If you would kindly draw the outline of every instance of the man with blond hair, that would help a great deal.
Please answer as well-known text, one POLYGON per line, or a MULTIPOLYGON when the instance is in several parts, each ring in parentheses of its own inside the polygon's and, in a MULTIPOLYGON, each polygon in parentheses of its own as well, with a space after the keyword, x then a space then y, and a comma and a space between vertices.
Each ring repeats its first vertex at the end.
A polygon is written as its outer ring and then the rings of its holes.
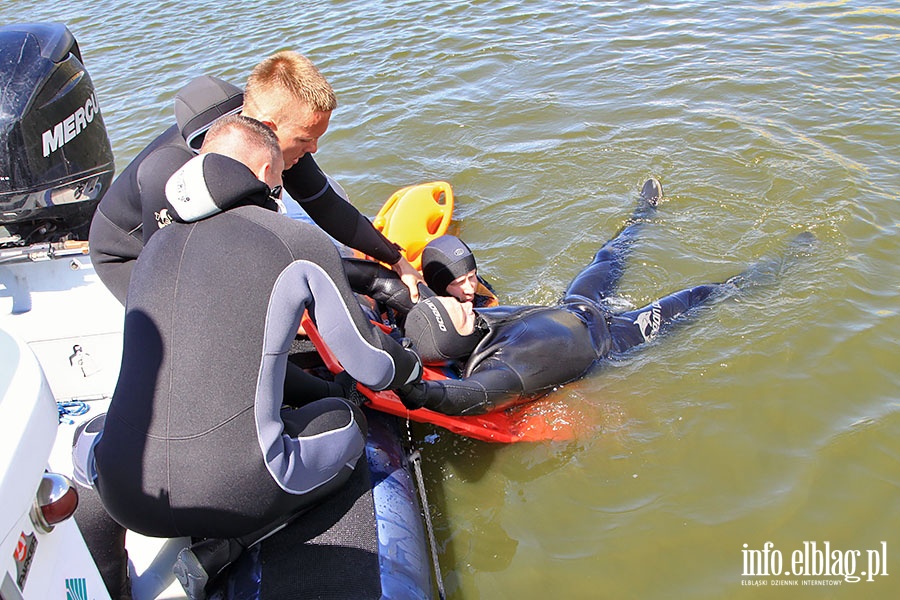
POLYGON ((332 88, 311 61, 294 52, 281 52, 264 60, 253 70, 246 84, 242 114, 262 122, 275 132, 285 158, 285 166, 288 170, 306 154, 314 154, 318 148, 318 141, 327 129, 331 115, 337 106, 337 100, 332 88))
POLYGON ((196 154, 208 129, 218 117, 238 113, 262 122, 276 134, 285 165, 284 188, 317 224, 338 241, 392 266, 411 290, 412 297, 417 297, 416 283, 422 278, 394 246, 349 201, 341 188, 319 168, 313 157, 321 137, 326 131, 337 100, 331 87, 313 63, 295 51, 284 51, 269 57, 255 67, 248 79, 245 94, 229 83, 210 76, 197 77, 177 93, 175 100, 176 123, 152 141, 122 172, 102 199, 93 218, 89 240, 94 267, 103 282, 123 304, 134 262, 149 239, 164 223, 165 184, 169 177, 196 154))

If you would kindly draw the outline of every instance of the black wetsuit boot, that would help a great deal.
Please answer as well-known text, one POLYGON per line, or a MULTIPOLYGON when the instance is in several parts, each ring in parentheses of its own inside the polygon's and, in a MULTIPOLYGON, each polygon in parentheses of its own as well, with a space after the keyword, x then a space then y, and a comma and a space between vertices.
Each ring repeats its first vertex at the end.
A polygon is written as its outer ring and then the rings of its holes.
POLYGON ((611 296, 624 272, 626 260, 639 233, 649 217, 653 215, 663 194, 662 188, 658 180, 650 178, 642 186, 641 199, 624 228, 598 251, 591 263, 580 272, 570 284, 565 293, 563 303, 575 297, 587 299, 601 308, 605 299, 611 296))
POLYGON ((195 543, 179 552, 173 571, 176 577, 181 584, 190 600, 204 600, 207 596, 206 590, 209 583, 213 581, 232 563, 237 559, 244 550, 244 546, 236 539, 206 539, 195 543))

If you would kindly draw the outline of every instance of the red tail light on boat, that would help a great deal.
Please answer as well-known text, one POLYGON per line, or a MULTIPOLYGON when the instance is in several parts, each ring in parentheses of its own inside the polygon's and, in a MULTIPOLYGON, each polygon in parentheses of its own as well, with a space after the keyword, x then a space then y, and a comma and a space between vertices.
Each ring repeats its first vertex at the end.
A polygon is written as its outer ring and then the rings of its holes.
POLYGON ((78 504, 78 493, 76 487, 68 477, 55 473, 45 473, 38 488, 34 504, 30 514, 31 520, 35 527, 45 532, 51 531, 55 525, 71 517, 74 513, 78 504))

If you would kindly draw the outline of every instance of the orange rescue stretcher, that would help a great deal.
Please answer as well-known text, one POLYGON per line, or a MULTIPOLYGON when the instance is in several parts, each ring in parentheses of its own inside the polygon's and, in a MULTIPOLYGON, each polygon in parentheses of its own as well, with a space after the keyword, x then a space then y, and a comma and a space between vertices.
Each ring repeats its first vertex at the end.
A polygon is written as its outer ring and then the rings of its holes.
MULTIPOLYGON (((418 422, 433 424, 460 435, 487 442, 508 443, 570 440, 574 438, 574 426, 571 420, 553 411, 535 410, 534 406, 528 403, 481 415, 452 416, 425 409, 408 410, 393 391, 374 391, 358 383, 358 390, 368 399, 369 408, 418 422)), ((373 223, 387 238, 401 247, 401 252, 414 267, 421 269, 421 253, 428 242, 446 233, 451 222, 454 203, 452 189, 448 183, 440 181, 406 187, 393 194, 378 213, 373 223)), ((342 372, 343 368, 323 340, 309 315, 305 314, 300 324, 315 346, 325 365, 333 373, 342 372)), ((443 371, 425 366, 423 380, 447 379, 448 375, 443 371)), ((380 323, 375 324, 383 328, 388 327, 380 323)))

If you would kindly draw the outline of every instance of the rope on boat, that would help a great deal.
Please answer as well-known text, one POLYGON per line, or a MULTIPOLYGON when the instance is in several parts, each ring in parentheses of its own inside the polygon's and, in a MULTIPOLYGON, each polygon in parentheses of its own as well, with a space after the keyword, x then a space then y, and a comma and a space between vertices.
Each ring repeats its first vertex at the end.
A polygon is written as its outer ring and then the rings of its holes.
POLYGON ((427 500, 422 471, 421 466, 421 453, 417 450, 413 450, 409 456, 409 460, 413 465, 419 489, 419 494, 422 500, 425 522, 428 535, 439 598, 445 600, 446 596, 441 575, 434 532, 430 514, 430 507, 427 500))
POLYGON ((69 424, 69 425, 74 424, 74 420, 70 417, 79 416, 85 414, 90 410, 89 404, 81 400, 72 400, 70 401, 57 401, 59 422, 69 424))

